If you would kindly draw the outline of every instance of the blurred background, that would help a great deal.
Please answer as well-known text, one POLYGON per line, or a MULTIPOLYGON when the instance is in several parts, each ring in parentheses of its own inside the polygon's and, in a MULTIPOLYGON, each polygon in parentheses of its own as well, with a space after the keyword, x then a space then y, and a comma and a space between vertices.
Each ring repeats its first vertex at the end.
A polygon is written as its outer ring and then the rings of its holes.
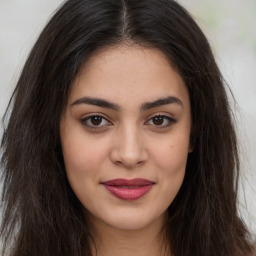
MULTIPOLYGON (((237 122, 237 131, 239 135, 241 160, 242 160, 242 176, 240 182, 240 200, 239 205, 242 216, 253 233, 256 234, 256 0, 178 0, 192 15, 200 26, 207 36, 211 44, 220 68, 236 99, 236 104, 233 104, 237 122)), ((62 3, 62 0, 0 0, 0 117, 2 117, 29 51, 37 38, 43 27, 57 7, 62 3)), ((2 135, 2 124, 0 130, 0 138, 2 135)))

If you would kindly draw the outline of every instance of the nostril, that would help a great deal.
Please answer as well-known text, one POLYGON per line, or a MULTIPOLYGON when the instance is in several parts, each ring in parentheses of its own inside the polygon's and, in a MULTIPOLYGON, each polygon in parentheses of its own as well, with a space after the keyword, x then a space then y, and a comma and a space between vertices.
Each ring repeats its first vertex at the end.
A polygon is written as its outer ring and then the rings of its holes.
POLYGON ((116 161, 116 164, 118 165, 122 165, 124 164, 120 161, 116 161))
POLYGON ((123 160, 119 161, 121 160, 115 160, 117 161, 113 161, 115 165, 120 166, 121 166, 131 169, 129 168, 133 168, 137 166, 143 165, 144 161, 145 162, 144 160, 138 161, 123 161, 125 160, 121 161, 123 160))
POLYGON ((145 146, 141 141, 136 135, 134 132, 129 130, 130 132, 127 131, 128 136, 125 136, 121 139, 117 139, 114 144, 110 149, 109 156, 110 156, 110 160, 116 165, 125 167, 130 169, 134 167, 142 165, 148 158, 147 150, 146 150, 145 146))
POLYGON ((139 165, 140 165, 144 163, 144 161, 140 161, 136 164, 139 165))

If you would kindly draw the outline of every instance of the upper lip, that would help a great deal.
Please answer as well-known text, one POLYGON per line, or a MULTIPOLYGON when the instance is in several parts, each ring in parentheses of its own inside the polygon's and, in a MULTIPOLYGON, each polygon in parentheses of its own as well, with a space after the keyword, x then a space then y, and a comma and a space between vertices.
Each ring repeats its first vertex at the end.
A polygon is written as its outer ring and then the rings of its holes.
POLYGON ((141 178, 127 179, 117 178, 119 179, 114 179, 103 182, 102 183, 102 184, 110 186, 143 186, 150 185, 154 184, 154 182, 146 179, 141 178))

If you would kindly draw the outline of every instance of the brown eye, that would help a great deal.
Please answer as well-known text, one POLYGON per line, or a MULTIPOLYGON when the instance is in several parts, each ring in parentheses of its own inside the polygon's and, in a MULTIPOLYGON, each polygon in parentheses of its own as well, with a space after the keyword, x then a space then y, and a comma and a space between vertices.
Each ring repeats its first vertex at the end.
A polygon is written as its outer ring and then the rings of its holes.
POLYGON ((177 122, 178 121, 168 116, 164 115, 157 115, 149 119, 146 123, 148 125, 158 128, 163 128, 168 127, 177 122))
POLYGON ((81 123, 85 126, 92 129, 98 129, 103 128, 111 124, 107 119, 102 116, 94 115, 81 119, 81 123))
POLYGON ((95 116, 91 117, 90 121, 91 119, 91 124, 96 126, 101 124, 102 120, 102 117, 98 116, 95 116))
POLYGON ((162 125, 164 121, 164 117, 162 116, 157 116, 153 118, 152 119, 153 124, 159 126, 157 125, 162 125))

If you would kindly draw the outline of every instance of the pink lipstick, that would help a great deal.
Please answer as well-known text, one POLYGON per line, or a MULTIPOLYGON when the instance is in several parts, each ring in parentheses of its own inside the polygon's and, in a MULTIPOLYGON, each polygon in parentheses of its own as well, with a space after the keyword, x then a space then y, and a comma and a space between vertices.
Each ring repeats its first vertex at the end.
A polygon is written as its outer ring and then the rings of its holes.
POLYGON ((152 187, 155 183, 151 181, 145 179, 139 178, 129 180, 125 179, 115 179, 107 181, 102 183, 109 192, 115 196, 120 199, 127 200, 136 200, 138 199, 147 193, 152 187))

